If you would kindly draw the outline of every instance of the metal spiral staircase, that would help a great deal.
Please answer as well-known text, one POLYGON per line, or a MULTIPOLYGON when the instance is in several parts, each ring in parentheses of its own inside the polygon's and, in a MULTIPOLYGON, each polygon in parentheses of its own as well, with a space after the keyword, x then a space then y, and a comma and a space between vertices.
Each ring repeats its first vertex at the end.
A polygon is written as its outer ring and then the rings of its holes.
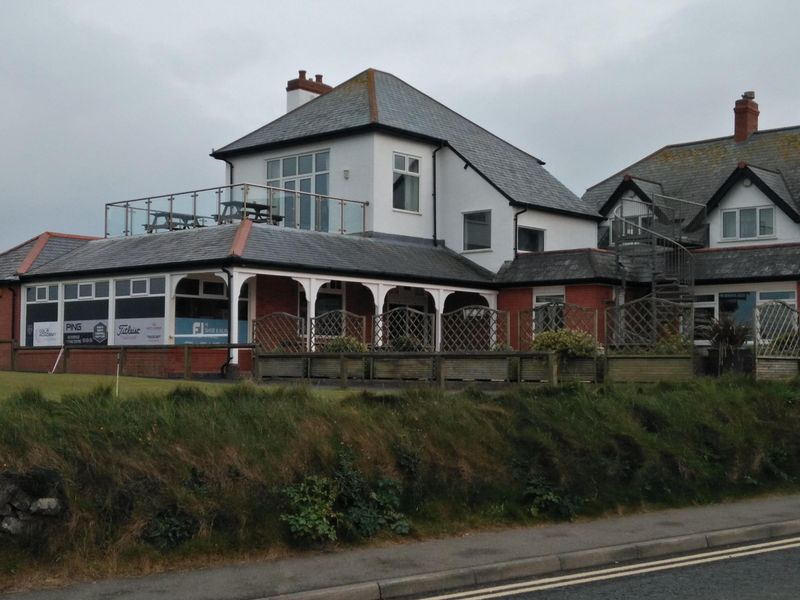
POLYGON ((684 231, 684 217, 678 209, 665 203, 648 203, 625 198, 614 211, 611 224, 612 243, 616 253, 618 267, 624 290, 634 287, 640 289, 649 284, 650 290, 644 296, 677 303, 692 303, 694 296, 694 260, 688 246, 699 244, 698 240, 687 236, 684 231))

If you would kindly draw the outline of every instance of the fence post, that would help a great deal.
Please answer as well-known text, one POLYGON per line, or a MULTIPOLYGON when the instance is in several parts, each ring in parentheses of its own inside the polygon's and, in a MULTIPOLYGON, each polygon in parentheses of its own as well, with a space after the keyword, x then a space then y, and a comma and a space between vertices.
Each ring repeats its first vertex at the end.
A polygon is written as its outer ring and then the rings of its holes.
POLYGON ((347 388, 347 380, 348 376, 347 367, 347 362, 344 354, 340 354, 340 383, 342 388, 347 388))
POLYGON ((185 344, 184 347, 184 374, 183 372, 184 379, 189 380, 192 378, 192 365, 191 344, 185 344))
POLYGON ((434 357, 435 373, 435 381, 439 387, 444 388, 445 386, 444 370, 443 365, 443 358, 441 352, 434 357))
POLYGON ((553 386, 557 386, 559 382, 558 381, 558 375, 559 357, 558 353, 550 352, 548 355, 548 383, 553 386))

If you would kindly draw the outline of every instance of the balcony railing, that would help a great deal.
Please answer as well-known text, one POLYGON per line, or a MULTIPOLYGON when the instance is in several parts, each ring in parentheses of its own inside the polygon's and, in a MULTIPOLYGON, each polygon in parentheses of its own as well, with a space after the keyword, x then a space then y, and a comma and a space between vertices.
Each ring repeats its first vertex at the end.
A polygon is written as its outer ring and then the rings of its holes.
POLYGON ((364 232, 366 228, 366 208, 369 203, 313 193, 307 191, 272 187, 248 183, 243 183, 109 203, 105 205, 105 237, 127 236, 205 227, 248 220, 275 226, 343 234, 364 232))

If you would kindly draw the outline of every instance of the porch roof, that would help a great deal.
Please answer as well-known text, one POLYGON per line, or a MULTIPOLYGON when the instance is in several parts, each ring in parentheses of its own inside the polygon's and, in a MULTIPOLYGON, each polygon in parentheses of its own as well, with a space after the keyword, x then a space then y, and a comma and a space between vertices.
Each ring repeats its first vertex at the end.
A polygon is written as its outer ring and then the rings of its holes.
POLYGON ((91 274, 138 271, 151 271, 231 264, 259 266, 287 271, 369 276, 374 278, 475 285, 481 287, 491 287, 493 274, 449 249, 441 246, 434 247, 429 240, 341 235, 281 228, 244 221, 236 224, 149 235, 95 240, 63 256, 31 270, 27 274, 28 278, 77 277, 91 274))
POLYGON ((588 248, 584 249, 523 253, 514 260, 503 265, 495 278, 497 283, 505 287, 528 285, 558 284, 580 282, 596 282, 615 283, 619 281, 619 275, 617 271, 615 254, 606 250, 588 248))

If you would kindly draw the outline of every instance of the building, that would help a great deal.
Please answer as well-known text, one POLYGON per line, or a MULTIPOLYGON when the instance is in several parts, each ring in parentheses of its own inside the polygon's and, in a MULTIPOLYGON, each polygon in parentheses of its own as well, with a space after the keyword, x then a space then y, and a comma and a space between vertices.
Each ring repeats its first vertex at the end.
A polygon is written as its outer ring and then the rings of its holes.
MULTIPOLYGON (((314 341, 345 334, 371 345, 385 344, 393 310, 405 309, 404 326, 425 349, 448 349, 453 332, 445 315, 457 315, 462 325, 504 310, 504 335, 475 338, 461 349, 524 348, 522 314, 559 301, 597 313, 597 337, 604 342, 606 309, 645 298, 681 303, 695 302, 699 313, 744 315, 754 304, 774 298, 796 303, 800 239, 800 127, 757 132, 758 108, 751 94, 736 103, 735 136, 665 147, 598 184, 578 198, 546 170, 542 161, 506 142, 390 74, 370 68, 334 88, 302 71, 287 84, 287 114, 214 151, 211 157, 226 162, 226 182, 218 187, 116 202, 106 205, 106 233, 102 240, 47 233, 1 255, 0 330, 9 344, 23 349, 15 354, 16 368, 49 369, 64 344, 98 349, 73 370, 109 372, 118 359, 102 347, 130 348, 126 360, 139 363, 141 374, 179 374, 182 345, 256 342, 265 350, 314 349, 314 341), (50 347, 50 353, 24 350, 50 347)), ((195 355, 209 373, 231 365, 249 370, 250 352, 208 348, 195 355)))

